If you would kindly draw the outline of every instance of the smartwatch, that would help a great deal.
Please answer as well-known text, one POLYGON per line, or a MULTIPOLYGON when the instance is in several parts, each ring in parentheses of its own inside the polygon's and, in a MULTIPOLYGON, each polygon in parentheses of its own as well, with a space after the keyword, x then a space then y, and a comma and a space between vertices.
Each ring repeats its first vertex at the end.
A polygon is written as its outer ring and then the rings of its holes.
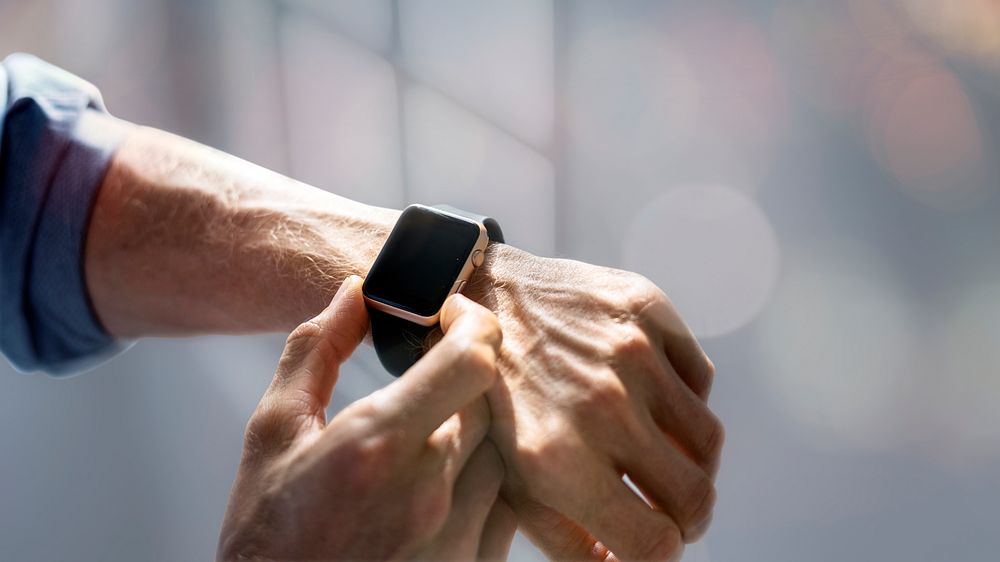
POLYGON ((470 213, 445 205, 429 206, 414 204, 404 209, 363 282, 363 295, 370 315, 373 345, 383 366, 393 375, 400 376, 422 356, 426 349, 426 337, 437 327, 441 309, 447 297, 462 290, 476 268, 482 265, 489 242, 503 242, 502 230, 494 219, 470 213))

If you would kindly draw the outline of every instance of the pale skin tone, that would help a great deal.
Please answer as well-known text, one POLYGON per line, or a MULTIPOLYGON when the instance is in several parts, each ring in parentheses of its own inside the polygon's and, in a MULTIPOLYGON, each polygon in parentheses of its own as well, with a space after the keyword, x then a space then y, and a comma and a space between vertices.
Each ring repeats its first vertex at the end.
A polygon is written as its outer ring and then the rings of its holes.
MULTIPOLYGON (((701 538, 710 522, 723 437, 722 426, 706 405, 714 369, 664 293, 640 275, 571 261, 541 258, 506 245, 491 245, 485 265, 476 272, 465 294, 493 313, 503 335, 496 357, 496 377, 484 392, 490 416, 487 438, 505 466, 500 495, 517 516, 519 527, 552 559, 679 559, 685 544, 701 538), (644 492, 648 505, 621 481, 624 473, 644 492)), ((222 153, 155 130, 137 128, 115 156, 95 206, 86 248, 85 271, 94 306, 106 329, 118 337, 288 331, 323 311, 345 278, 366 273, 400 211, 363 205, 300 183, 222 153)), ((266 528, 273 520, 227 520, 227 524, 266 528)), ((344 423, 343 442, 364 440, 344 423)), ((238 480, 230 506, 241 503, 244 492, 238 480)), ((472 424, 460 415, 451 425, 472 424)), ((330 435, 338 416, 322 432, 330 435)), ((364 477, 390 478, 373 471, 364 477)))
POLYGON ((361 291, 361 279, 353 275, 344 282, 330 305, 315 318, 292 331, 274 379, 248 423, 244 453, 220 537, 219 559, 310 560, 475 560, 505 560, 517 524, 512 511, 498 496, 505 469, 496 447, 486 438, 491 418, 484 394, 494 383, 502 332, 494 314, 460 295, 452 296, 442 311, 443 340, 399 380, 347 407, 327 423, 325 412, 342 364, 364 338, 369 322, 361 291))

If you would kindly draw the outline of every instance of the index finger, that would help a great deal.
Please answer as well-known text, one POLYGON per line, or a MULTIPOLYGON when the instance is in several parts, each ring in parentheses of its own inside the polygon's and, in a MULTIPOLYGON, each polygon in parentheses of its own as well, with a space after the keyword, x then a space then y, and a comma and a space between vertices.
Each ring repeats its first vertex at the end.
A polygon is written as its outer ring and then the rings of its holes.
POLYGON ((348 359, 362 340, 368 325, 368 317, 361 292, 361 279, 353 275, 344 280, 330 304, 314 318, 301 324, 289 335, 276 372, 263 400, 282 405, 289 419, 301 414, 323 415, 339 375, 339 366, 348 359))
POLYGON ((449 298, 442 309, 441 324, 444 334, 443 339, 401 377, 371 398, 379 403, 377 408, 383 420, 406 425, 408 432, 419 437, 422 442, 451 416, 478 397, 491 387, 496 377, 496 362, 502 337, 498 320, 492 312, 457 293, 449 298))

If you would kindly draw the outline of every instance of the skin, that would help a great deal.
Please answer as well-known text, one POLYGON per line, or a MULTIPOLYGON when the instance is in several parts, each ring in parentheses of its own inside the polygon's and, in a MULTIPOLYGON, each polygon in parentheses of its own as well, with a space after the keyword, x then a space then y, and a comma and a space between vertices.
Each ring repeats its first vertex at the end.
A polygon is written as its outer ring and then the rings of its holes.
POLYGON ((368 320, 358 276, 345 281, 327 309, 292 331, 273 380, 247 425, 244 453, 220 535, 219 560, 445 560, 505 560, 517 524, 512 512, 497 495, 505 471, 499 453, 486 436, 491 421, 484 394, 496 379, 496 360, 502 335, 495 315, 458 294, 448 299, 442 313, 443 340, 401 379, 344 409, 328 423, 324 415, 342 365, 367 332, 368 320))
MULTIPOLYGON (((520 527, 548 556, 558 559, 679 559, 685 543, 696 541, 707 530, 715 500, 714 482, 723 443, 723 426, 706 405, 715 369, 662 291, 640 275, 573 261, 538 257, 506 245, 491 245, 465 293, 495 314, 504 335, 497 359, 498 376, 485 395, 493 416, 488 435, 506 465, 501 495, 517 515, 520 527), (642 490, 646 501, 633 494, 620 478, 625 474, 642 490)), ((96 314, 112 334, 122 337, 289 330, 321 311, 345 278, 366 273, 400 212, 363 205, 296 182, 223 153, 156 130, 137 127, 114 158, 95 205, 86 248, 85 272, 96 314)))

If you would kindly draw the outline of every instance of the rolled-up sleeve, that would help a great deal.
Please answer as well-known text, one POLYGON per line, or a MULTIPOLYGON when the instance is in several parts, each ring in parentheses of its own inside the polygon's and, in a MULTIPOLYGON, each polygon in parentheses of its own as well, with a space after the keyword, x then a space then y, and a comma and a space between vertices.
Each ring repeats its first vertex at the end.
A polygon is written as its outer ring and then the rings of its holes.
POLYGON ((29 55, 15 54, 5 59, 0 67, 0 240, 0 350, 15 367, 23 371, 42 370, 56 375, 80 371, 120 349, 101 325, 91 305, 83 273, 83 252, 91 210, 111 158, 130 126, 109 116, 94 85, 29 55))

